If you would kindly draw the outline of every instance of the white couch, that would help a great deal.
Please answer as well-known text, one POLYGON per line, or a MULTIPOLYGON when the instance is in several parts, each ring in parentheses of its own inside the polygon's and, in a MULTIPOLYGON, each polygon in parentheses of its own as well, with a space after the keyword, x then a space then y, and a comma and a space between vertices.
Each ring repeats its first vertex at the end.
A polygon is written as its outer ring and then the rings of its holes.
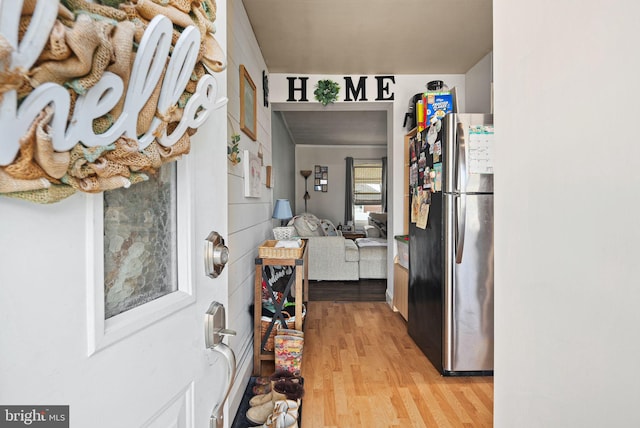
POLYGON ((309 267, 309 280, 355 281, 359 280, 359 249, 352 240, 345 239, 330 221, 318 219, 314 214, 305 213, 294 217, 288 224, 296 228, 296 235, 307 239, 309 267))
POLYGON ((367 238, 359 238, 355 240, 359 254, 359 277, 362 279, 380 279, 387 278, 387 238, 377 238, 379 237, 367 238))
POLYGON ((295 227, 297 236, 308 239, 309 280, 355 281, 362 279, 380 279, 387 278, 387 250, 386 227, 386 213, 383 219, 379 214, 376 218, 375 225, 368 229, 367 238, 360 238, 355 240, 345 239, 330 220, 318 219, 315 215, 308 213, 297 215, 289 222, 289 226, 295 227), (379 227, 382 220, 385 227, 379 227))
POLYGON ((368 222, 364 229, 366 234, 365 238, 356 239, 356 244, 358 245, 360 258, 359 267, 359 276, 363 279, 378 279, 387 278, 387 213, 369 213, 368 222))
POLYGON ((320 237, 317 236, 313 237, 308 237, 309 280, 355 281, 359 280, 359 250, 354 241, 345 238, 341 236, 328 236, 320 237))

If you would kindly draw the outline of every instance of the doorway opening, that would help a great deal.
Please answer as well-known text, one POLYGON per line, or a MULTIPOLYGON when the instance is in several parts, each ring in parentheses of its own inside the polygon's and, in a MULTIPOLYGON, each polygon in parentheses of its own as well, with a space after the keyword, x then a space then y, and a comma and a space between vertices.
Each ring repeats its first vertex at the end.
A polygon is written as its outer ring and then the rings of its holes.
POLYGON ((387 172, 387 215, 388 233, 386 265, 387 274, 385 291, 386 299, 390 301, 393 288, 393 216, 394 198, 393 102, 359 102, 355 103, 336 103, 323 106, 318 103, 272 103, 272 157, 274 180, 273 199, 290 199, 294 215, 304 212, 306 204, 308 212, 320 218, 328 218, 337 225, 344 225, 345 214, 345 157, 350 156, 361 159, 386 157, 388 165, 387 172), (327 172, 328 182, 325 191, 314 189, 313 176, 309 177, 309 193, 305 189, 305 178, 299 171, 314 170, 317 165, 327 172), (305 199, 306 192, 310 195, 305 199))

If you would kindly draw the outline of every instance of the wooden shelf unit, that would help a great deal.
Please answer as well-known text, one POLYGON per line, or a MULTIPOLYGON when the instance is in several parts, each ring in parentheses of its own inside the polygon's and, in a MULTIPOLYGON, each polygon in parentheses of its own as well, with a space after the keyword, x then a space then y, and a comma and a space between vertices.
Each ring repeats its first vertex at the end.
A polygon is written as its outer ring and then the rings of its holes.
MULTIPOLYGON (((295 311, 295 330, 302 330, 302 307, 308 295, 308 246, 306 243, 301 258, 265 258, 256 257, 255 262, 254 301, 254 334, 253 347, 254 351, 253 370, 253 376, 262 376, 262 361, 274 361, 274 351, 264 351, 261 346, 262 341, 261 330, 262 302, 262 283, 264 267, 269 265, 278 266, 292 266, 294 271, 290 280, 294 280, 294 293, 296 302, 295 311)), ((279 321, 274 317, 272 323, 274 328, 276 328, 275 323, 279 321)), ((282 310, 281 304, 277 309, 282 310)))
MULTIPOLYGON (((408 270, 399 264, 398 260, 394 260, 394 286, 393 305, 400 313, 406 321, 408 318, 408 270)), ((403 230, 403 235, 408 235, 409 231, 409 225, 411 213, 409 203, 410 197, 409 193, 410 161, 410 145, 411 139, 417 135, 417 128, 413 128, 404 136, 404 170, 403 207, 404 211, 403 230)))

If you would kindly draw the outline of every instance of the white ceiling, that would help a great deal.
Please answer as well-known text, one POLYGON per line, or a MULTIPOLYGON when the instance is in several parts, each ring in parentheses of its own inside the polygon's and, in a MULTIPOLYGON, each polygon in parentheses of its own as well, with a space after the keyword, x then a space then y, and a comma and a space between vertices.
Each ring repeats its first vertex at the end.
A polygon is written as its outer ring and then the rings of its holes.
POLYGON ((287 111, 280 112, 290 133, 296 144, 320 145, 387 145, 387 128, 386 111, 287 111))
MULTIPOLYGON (((252 27, 270 73, 365 75, 388 74, 463 74, 492 50, 492 0, 243 0, 252 27)), ((385 112, 299 112, 287 111, 281 113, 296 144, 366 144, 367 140, 377 145, 382 138, 386 144, 386 127, 385 112)))

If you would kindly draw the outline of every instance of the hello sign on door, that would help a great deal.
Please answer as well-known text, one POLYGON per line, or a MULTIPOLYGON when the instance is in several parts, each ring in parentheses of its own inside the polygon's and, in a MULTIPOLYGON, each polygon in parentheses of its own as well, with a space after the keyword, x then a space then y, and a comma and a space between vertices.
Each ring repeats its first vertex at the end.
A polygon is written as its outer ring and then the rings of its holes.
POLYGON ((0 2, 0 126, 4 133, 0 145, 0 194, 41 202, 55 202, 77 191, 96 192, 127 186, 144 179, 145 174, 152 173, 164 163, 175 160, 190 150, 189 136, 208 118, 210 113, 226 104, 227 99, 218 95, 217 80, 209 72, 222 71, 226 66, 224 56, 212 33, 216 7, 212 0, 191 3, 189 12, 140 0, 127 11, 91 3, 91 11, 69 11, 57 1, 45 0, 24 3, 18 0, 0 2), (26 32, 20 35, 19 26, 25 19, 29 22, 26 32), (172 40, 174 28, 183 28, 174 44, 172 40), (101 19, 95 12, 103 12, 110 18, 101 19), (126 56, 128 63, 116 60, 126 56))

